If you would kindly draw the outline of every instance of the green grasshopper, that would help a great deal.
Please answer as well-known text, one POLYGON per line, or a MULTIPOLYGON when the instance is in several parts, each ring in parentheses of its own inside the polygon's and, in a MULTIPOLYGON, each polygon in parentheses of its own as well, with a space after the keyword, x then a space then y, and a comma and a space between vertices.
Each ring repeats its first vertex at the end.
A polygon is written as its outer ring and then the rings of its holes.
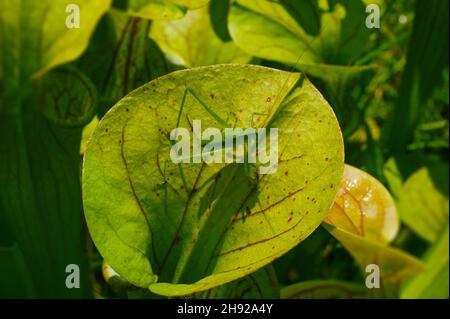
MULTIPOLYGON (((234 117, 233 129, 235 128, 237 121, 236 117, 229 113, 227 119, 224 119, 215 112, 203 101, 202 101, 192 89, 188 87, 184 91, 177 118, 176 127, 177 129, 179 127, 184 108, 186 103, 187 95, 190 94, 199 102, 201 107, 214 119, 221 125, 221 132, 223 138, 224 135, 224 130, 228 128, 230 117, 234 117)), ((156 186, 156 190, 163 190, 165 199, 167 202, 167 191, 168 181, 166 175, 167 164, 170 160, 168 159, 164 161, 164 169, 162 172, 164 182, 156 186)), ((177 163, 179 174, 188 197, 192 194, 188 187, 182 165, 183 164, 177 163)), ((255 116, 263 116, 267 117, 269 113, 253 112, 250 118, 251 127, 254 127, 254 120, 255 116)), ((217 151, 227 150, 227 143, 226 139, 222 138, 221 147, 217 151)), ((244 160, 245 173, 250 176, 250 164, 244 160)), ((169 133, 164 135, 172 146, 176 143, 170 138, 169 133)), ((201 140, 201 144, 202 148, 211 142, 210 140, 201 140)), ((192 159, 197 156, 201 157, 202 152, 195 154, 190 154, 188 158, 192 159)), ((232 146, 233 147, 236 141, 240 136, 234 136, 232 146)), ((246 154, 248 150, 248 145, 244 144, 244 154, 246 154)), ((260 208, 262 209, 262 205, 258 197, 256 200, 260 208)), ((273 230, 271 223, 264 214, 264 217, 267 222, 273 230)), ((257 173, 256 176, 256 185, 258 185, 260 181, 257 173)), ((243 212, 244 215, 243 222, 245 222, 248 212, 243 212)), ((204 185, 207 185, 209 181, 215 178, 213 175, 204 185)), ((245 133, 241 134, 245 136, 245 133)))
MULTIPOLYGON (((203 101, 197 95, 194 90, 188 87, 185 90, 183 94, 181 104, 177 115, 176 128, 179 127, 185 106, 188 94, 190 94, 210 116, 220 124, 221 128, 222 141, 218 148, 214 148, 216 152, 230 151, 230 144, 233 152, 234 145, 239 138, 245 138, 246 134, 242 133, 241 135, 233 136, 232 143, 229 140, 227 141, 224 131, 225 129, 229 128, 230 117, 234 117, 233 130, 236 126, 237 120, 234 114, 228 113, 228 117, 225 120, 203 101)), ((178 170, 184 187, 189 197, 189 190, 183 169, 182 164, 178 162, 178 170)), ((156 186, 156 189, 164 189, 167 185, 166 171, 168 159, 164 163, 164 169, 162 173, 164 178, 164 182, 156 186)), ((268 113, 253 112, 250 118, 251 127, 254 127, 254 120, 255 116, 268 116, 268 113)), ((189 154, 188 159, 191 161, 198 157, 202 158, 202 151, 198 153, 189 154)), ((202 149, 212 141, 209 139, 201 139, 200 144, 202 149)), ((249 174, 251 164, 244 160, 245 170, 246 174, 249 174)), ((175 140, 171 139, 169 132, 164 135, 172 146, 175 144, 175 140)), ((244 154, 247 154, 248 149, 248 145, 244 144, 244 154)))
MULTIPOLYGON (((214 119, 221 125, 221 145, 215 144, 210 145, 215 150, 210 152, 213 156, 215 152, 232 151, 238 140, 242 142, 247 135, 246 131, 241 130, 240 134, 233 134, 232 140, 228 139, 223 132, 229 129, 229 124, 230 117, 234 117, 233 131, 236 127, 237 119, 233 114, 229 113, 227 119, 224 119, 215 112, 203 101, 196 94, 191 88, 186 88, 183 95, 177 118, 176 127, 177 129, 179 127, 184 108, 186 103, 187 95, 190 94, 199 102, 201 107, 214 119)), ((193 162, 199 163, 202 156, 202 151, 196 153, 190 154, 186 157, 180 160, 188 160, 188 162, 193 162)), ((268 116, 268 114, 266 113, 255 112, 251 114, 250 122, 252 128, 254 125, 254 116, 268 116)), ((201 139, 199 144, 201 149, 211 143, 211 139, 201 139)), ((173 146, 175 143, 169 134, 170 133, 166 133, 166 137, 173 146)), ((242 156, 240 163, 245 163, 246 170, 248 173, 248 162, 244 161, 242 156)), ((244 149, 244 154, 247 154, 248 146, 243 142, 244 149)), ((189 121, 192 131, 192 125, 189 121)), ((194 126, 196 121, 194 120, 194 126)))
MULTIPOLYGON (((183 94, 182 100, 177 119, 176 127, 179 127, 180 122, 184 107, 186 103, 187 95, 191 94, 200 104, 211 116, 213 118, 222 126, 222 131, 229 127, 229 121, 230 117, 234 117, 234 121, 233 128, 235 128, 237 120, 235 116, 231 113, 227 112, 229 117, 225 120, 216 113, 203 101, 202 101, 192 89, 188 87, 185 90, 183 94)), ((254 116, 269 116, 265 113, 254 112, 251 116, 251 127, 253 127, 254 121, 254 116)), ((203 147, 210 143, 210 140, 201 140, 201 146, 203 147)), ((223 149, 227 148, 226 147, 225 139, 222 138, 223 144, 223 149)), ((200 156, 198 153, 192 156, 200 156)), ((245 137, 245 134, 240 135, 245 137)), ((235 139, 240 137, 238 135, 235 139)), ((235 142, 235 140, 232 141, 235 142)))

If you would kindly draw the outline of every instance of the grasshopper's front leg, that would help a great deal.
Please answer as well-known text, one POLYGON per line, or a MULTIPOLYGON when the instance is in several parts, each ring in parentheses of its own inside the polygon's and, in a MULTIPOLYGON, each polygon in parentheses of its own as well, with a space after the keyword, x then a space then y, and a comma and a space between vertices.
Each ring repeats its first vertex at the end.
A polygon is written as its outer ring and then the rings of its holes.
POLYGON ((189 88, 186 88, 185 94, 187 94, 186 92, 190 93, 200 104, 223 128, 226 128, 228 124, 227 123, 227 122, 210 108, 205 102, 200 99, 192 89, 188 87, 189 88))
MULTIPOLYGON (((200 104, 207 112, 213 118, 224 128, 228 127, 227 126, 227 122, 210 108, 204 101, 199 98, 192 88, 186 87, 183 93, 182 99, 177 118, 176 127, 177 129, 180 124, 182 115, 184 110, 188 94, 192 95, 200 104)), ((189 193, 185 176, 181 163, 178 163, 179 172, 184 186, 189 196, 189 193)), ((203 147, 204 141, 201 141, 203 147)), ((170 142, 174 145, 173 141, 170 142)), ((168 137, 170 141, 170 136, 168 136, 168 137)), ((195 156, 193 153, 191 156, 195 156)), ((210 141, 205 141, 208 142, 210 141)))

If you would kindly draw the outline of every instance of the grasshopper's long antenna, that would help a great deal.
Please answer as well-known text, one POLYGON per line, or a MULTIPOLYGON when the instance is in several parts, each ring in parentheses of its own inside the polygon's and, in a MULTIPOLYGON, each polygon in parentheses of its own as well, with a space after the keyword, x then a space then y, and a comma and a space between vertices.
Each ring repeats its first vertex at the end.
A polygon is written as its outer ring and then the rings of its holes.
MULTIPOLYGON (((178 128, 180 123, 183 110, 184 106, 185 106, 188 90, 186 88, 183 94, 181 105, 179 110, 177 119, 176 128, 178 128)), ((187 184, 184 173, 180 162, 177 165, 179 170, 181 179, 182 179, 183 185, 188 196, 189 196, 189 191, 187 185, 187 184)))
POLYGON ((180 122, 182 113, 185 103, 188 91, 188 89, 186 88, 183 94, 182 102, 180 108, 178 115, 176 126, 178 129, 180 122))
MULTIPOLYGON (((181 178, 183 183, 183 185, 186 191, 187 195, 189 195, 189 191, 187 185, 187 184, 184 173, 182 168, 181 163, 178 163, 177 165, 179 169, 181 178)), ((164 170, 163 175, 164 173, 164 183, 167 183, 166 176, 165 178, 166 170, 166 165, 168 161, 167 159, 164 163, 165 163, 164 170)), ((166 136, 166 138, 170 141, 168 142, 172 142, 169 137, 166 136)))
POLYGON ((202 107, 206 109, 209 114, 225 128, 229 125, 217 114, 204 103, 196 94, 191 88, 187 88, 186 91, 188 91, 202 106, 202 107))

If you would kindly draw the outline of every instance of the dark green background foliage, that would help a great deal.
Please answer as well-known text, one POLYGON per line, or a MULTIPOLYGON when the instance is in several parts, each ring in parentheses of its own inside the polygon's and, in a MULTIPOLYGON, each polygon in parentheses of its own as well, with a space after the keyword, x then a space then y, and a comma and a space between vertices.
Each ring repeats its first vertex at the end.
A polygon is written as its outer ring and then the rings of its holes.
MULTIPOLYGON (((129 279, 139 277, 152 279, 152 273, 141 274, 125 269, 123 274, 134 286, 117 277, 107 283, 102 273, 103 252, 115 251, 116 247, 104 248, 98 237, 98 225, 92 223, 90 210, 97 194, 91 191, 98 175, 83 176, 82 167, 88 138, 100 120, 102 130, 112 121, 121 122, 107 112, 115 105, 134 105, 125 96, 139 87, 131 96, 139 100, 150 87, 147 83, 178 70, 199 87, 213 87, 231 101, 227 93, 244 89, 231 87, 233 74, 246 73, 235 66, 223 67, 223 83, 207 79, 208 72, 191 68, 223 64, 250 64, 291 72, 301 71, 304 84, 292 83, 293 96, 317 97, 310 81, 334 110, 344 138, 345 162, 369 173, 390 190, 401 222, 397 237, 387 246, 343 233, 329 226, 320 226, 300 243, 269 264, 264 264, 219 286, 209 283, 202 289, 189 291, 189 297, 202 298, 448 298, 448 201, 449 83, 448 60, 448 0, 373 0, 114 0, 78 1, 81 9, 81 29, 66 29, 65 0, 0 0, 0 297, 145 298, 186 295, 181 288, 169 286, 146 289, 129 279), (364 285, 366 262, 378 263, 390 274, 380 290, 367 290, 364 285), (379 4, 381 29, 368 29, 365 25, 367 3, 379 4), (67 264, 80 265, 81 289, 66 289, 67 264), (366 251, 376 252, 377 260, 370 260, 366 251)), ((184 274, 189 284, 201 278, 193 265, 209 258, 196 248, 184 274)), ((266 75, 276 88, 283 74, 276 80, 268 69, 248 67, 248 82, 266 75)), ((272 103, 256 85, 247 91, 249 101, 259 94, 272 103)), ((335 190, 316 195, 324 206, 335 194, 335 190)), ((328 117, 324 100, 317 99, 318 116, 328 117)), ((202 237, 206 252, 212 237, 202 237)), ((312 127, 311 134, 321 137, 324 133, 312 127)), ((157 79, 160 89, 171 85, 157 79)), ((331 154, 339 153, 339 144, 330 149, 331 154)), ((168 101, 177 94, 175 90, 166 96, 168 101)), ((333 172, 327 177, 331 180, 340 173, 333 172)), ((174 203, 170 214, 178 216, 174 203)), ((274 119, 283 123, 283 113, 274 119)), ((307 120, 309 115, 301 114, 300 119, 307 120)), ((173 76, 173 83, 184 78, 173 76)), ((176 118, 176 111, 165 117, 176 118)), ((318 151, 326 145, 315 145, 318 151)))

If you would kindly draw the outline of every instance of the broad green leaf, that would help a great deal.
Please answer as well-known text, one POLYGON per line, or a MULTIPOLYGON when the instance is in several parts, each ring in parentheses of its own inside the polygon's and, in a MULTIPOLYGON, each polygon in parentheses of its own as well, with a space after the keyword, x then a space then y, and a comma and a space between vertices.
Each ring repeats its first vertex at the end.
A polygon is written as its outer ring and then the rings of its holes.
POLYGON ((382 293, 389 297, 397 296, 401 283, 424 270, 423 262, 397 248, 387 246, 383 243, 372 241, 338 228, 331 226, 324 226, 348 251, 355 259, 364 272, 366 267, 371 264, 377 265, 380 270, 380 280, 382 293))
MULTIPOLYGON (((45 0, 41 1, 25 0, 0 2, 0 22, 2 26, 0 30, 0 43, 2 47, 5 66, 4 72, 8 73, 9 68, 16 68, 18 64, 23 69, 19 76, 26 78, 34 74, 36 76, 41 75, 53 67, 76 59, 86 49, 91 34, 97 22, 110 6, 110 0, 101 0, 97 1, 83 0, 77 1, 80 13, 80 28, 69 29, 66 25, 66 19, 70 19, 70 12, 66 13, 67 0, 45 0)), ((20 81, 12 81, 11 85, 16 85, 20 81)))
POLYGON ((179 20, 167 21, 155 21, 151 27, 150 35, 173 62, 188 67, 227 63, 245 63, 250 60, 250 56, 240 50, 232 41, 226 42, 222 41, 216 34, 211 25, 208 7, 195 10, 189 10, 185 17, 179 20))
POLYGON ((186 13, 188 9, 196 9, 207 5, 210 0, 129 0, 128 3, 127 13, 130 15, 151 20, 169 20, 182 18, 186 13))
POLYGON ((73 68, 65 68, 61 67, 53 70, 45 74, 34 82, 35 88, 37 92, 37 103, 41 112, 51 121, 58 125, 65 126, 79 127, 89 123, 93 117, 97 107, 97 92, 95 87, 89 79, 82 73, 73 68))
POLYGON ((232 282, 212 289, 198 295, 199 298, 218 299, 275 299, 280 297, 280 290, 275 272, 272 266, 267 266, 251 274, 232 282))
POLYGON ((241 48, 252 55, 293 65, 297 63, 301 54, 300 62, 304 64, 318 63, 322 62, 316 48, 311 47, 312 38, 305 33, 297 24, 295 20, 289 15, 281 5, 267 1, 261 0, 254 1, 240 1, 231 6, 229 17, 229 30, 234 42, 241 48))
MULTIPOLYGON (((424 166, 432 168, 433 167, 442 167, 441 160, 437 154, 423 154, 415 152, 417 153, 412 153, 397 155, 388 159, 385 164, 383 170, 383 174, 387 182, 390 191, 397 201, 402 191, 403 185, 411 175, 424 166)), ((442 175, 446 174, 444 171, 442 175)))
MULTIPOLYGON (((286 10, 287 2, 296 7, 300 5, 291 1, 277 2, 264 0, 237 0, 231 7, 229 15, 229 30, 233 40, 239 48, 251 55, 293 66, 313 77, 320 90, 335 109, 338 119, 345 131, 352 122, 359 121, 359 116, 355 110, 359 101, 352 96, 352 92, 373 70, 368 66, 352 66, 353 62, 363 53, 368 42, 369 30, 363 26, 366 18, 364 5, 360 0, 348 1, 320 1, 320 6, 314 9, 314 15, 312 25, 319 24, 320 34, 313 36, 306 31, 299 22, 300 17, 296 17, 292 10, 286 10)), ((303 12, 306 16, 312 16, 303 12)))
POLYGON ((183 17, 186 12, 186 8, 181 7, 172 2, 168 0, 130 0, 128 3, 128 8, 127 13, 130 15, 142 18, 151 20, 162 19, 179 19, 183 17))
MULTIPOLYGON (((229 28, 231 36, 238 46, 250 54, 260 57, 293 65, 302 64, 328 64, 347 65, 351 63, 362 53, 366 46, 370 30, 361 27, 365 22, 366 17, 364 4, 360 1, 322 1, 320 11, 317 2, 313 1, 315 8, 309 7, 311 13, 304 16, 314 16, 315 21, 310 23, 309 31, 313 30, 317 36, 312 36, 297 22, 301 19, 296 18, 294 10, 286 10, 286 7, 296 7, 302 6, 291 1, 284 1, 278 2, 263 0, 237 0, 231 7, 229 19, 229 28)), ((300 15, 304 12, 295 11, 300 15)))
POLYGON ((96 115, 91 121, 91 122, 84 126, 82 132, 81 140, 80 145, 80 154, 83 155, 85 151, 87 143, 88 140, 98 124, 99 120, 99 119, 96 115))
POLYGON ((443 233, 441 233, 439 238, 426 254, 424 258, 426 269, 423 273, 415 277, 402 288, 401 295, 402 298, 413 299, 422 299, 427 298, 432 299, 439 298, 444 299, 449 299, 449 228, 447 224, 443 233))
POLYGON ((311 281, 301 282, 282 288, 281 291, 281 298, 284 299, 365 299, 370 297, 370 290, 363 286, 339 281, 327 280, 315 280, 311 281))
MULTIPOLYGON (((75 127, 87 121, 95 106, 95 93, 86 79, 76 71, 65 73, 55 67, 78 58, 87 46, 91 34, 97 22, 110 5, 110 0, 89 1, 85 0, 77 1, 80 11, 80 28, 69 29, 65 24, 71 13, 66 11, 67 1, 57 0, 46 0, 40 1, 23 0, 19 1, 0 1, 0 134, 3 138, 0 148, 0 185, 9 185, 0 192, 0 215, 11 225, 12 237, 22 253, 25 266, 29 271, 36 297, 91 297, 87 271, 87 265, 83 252, 82 213, 80 187, 80 158, 79 154, 81 127, 75 127), (72 262, 80 266, 81 289, 68 289, 64 284, 66 278, 65 267, 72 262), (50 91, 46 97, 41 94, 45 87, 57 95, 50 98, 50 91), (48 105, 37 104, 45 100, 48 105), (54 70, 43 78, 49 70, 54 70)), ((20 278, 13 277, 19 282, 20 278)))
POLYGON ((372 66, 347 66, 323 64, 297 64, 297 68, 311 76, 318 87, 333 107, 344 131, 344 136, 348 136, 353 133, 355 129, 361 125, 362 112, 359 108, 360 100, 357 99, 358 95, 358 88, 364 89, 364 84, 367 80, 373 74, 374 70, 372 66))
POLYGON ((375 241, 385 243, 392 241, 398 232, 399 222, 394 200, 386 189, 380 182, 370 175, 350 165, 346 165, 339 190, 333 206, 327 216, 325 222, 359 236, 375 241))
MULTIPOLYGON (((89 143, 85 154, 83 174, 83 189, 85 214, 91 235, 101 254, 118 273, 135 286, 149 288, 154 293, 168 296, 187 295, 212 288, 239 279, 263 267, 295 246, 306 237, 319 225, 331 206, 343 168, 343 152, 342 137, 334 114, 319 92, 302 75, 249 65, 222 65, 179 71, 155 80, 133 92, 112 108, 100 122, 89 143), (222 119, 232 118, 230 125, 243 128, 255 127, 278 127, 279 163, 277 173, 268 175, 255 175, 256 167, 242 164, 173 164, 169 158, 171 144, 165 135, 175 128, 182 99, 187 86, 222 119), (251 118, 257 112, 256 120, 251 118)), ((216 119, 192 96, 187 95, 180 127, 190 128, 192 119, 200 119, 203 127, 221 127, 216 119)))
POLYGON ((101 96, 101 106, 100 115, 102 115, 121 98, 134 89, 161 75, 168 73, 174 69, 165 59, 162 53, 154 41, 148 38, 151 22, 135 17, 130 17, 125 13, 119 10, 111 10, 101 21, 93 37, 93 41, 86 52, 77 64, 96 84, 101 96), (97 63, 100 58, 103 63, 97 63))
POLYGON ((430 242, 434 242, 442 230, 444 226, 448 224, 449 208, 449 193, 448 164, 439 163, 428 168, 426 167, 420 169, 410 176, 401 189, 398 201, 398 205, 401 218, 410 228, 420 236, 430 242))

